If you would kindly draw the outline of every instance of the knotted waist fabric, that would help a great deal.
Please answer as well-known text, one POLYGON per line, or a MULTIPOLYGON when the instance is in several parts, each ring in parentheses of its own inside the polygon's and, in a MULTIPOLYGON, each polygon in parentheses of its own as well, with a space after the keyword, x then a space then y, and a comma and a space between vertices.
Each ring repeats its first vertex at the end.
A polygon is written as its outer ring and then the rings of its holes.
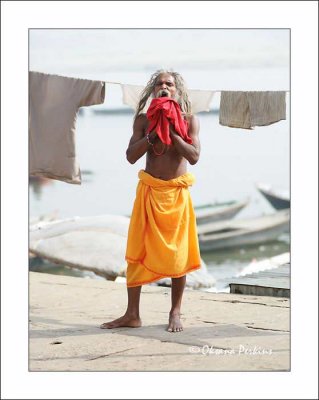
POLYGON ((139 286, 167 277, 181 277, 187 273, 200 268, 201 261, 197 233, 196 218, 190 194, 188 187, 194 183, 195 179, 194 174, 188 173, 171 180, 160 180, 142 170, 138 174, 139 180, 129 228, 126 254, 125 258, 128 263, 127 272, 127 287, 139 286))
POLYGON ((147 130, 148 133, 155 131, 161 140, 164 144, 171 145, 172 141, 170 137, 170 129, 169 125, 172 124, 175 130, 187 143, 192 144, 192 139, 188 135, 188 124, 187 120, 184 120, 182 116, 180 106, 174 99, 167 97, 162 97, 153 99, 147 111, 147 117, 150 122, 149 126, 147 130))

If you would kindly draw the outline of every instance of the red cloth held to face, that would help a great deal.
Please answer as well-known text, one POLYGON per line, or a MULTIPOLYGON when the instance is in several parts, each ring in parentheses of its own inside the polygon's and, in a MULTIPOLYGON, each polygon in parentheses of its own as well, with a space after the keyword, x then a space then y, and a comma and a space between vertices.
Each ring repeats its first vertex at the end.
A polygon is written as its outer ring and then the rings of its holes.
POLYGON ((154 98, 151 103, 148 109, 146 114, 147 118, 150 122, 147 132, 148 133, 155 131, 159 137, 162 142, 168 145, 172 144, 169 125, 172 124, 175 130, 187 143, 191 144, 193 143, 192 139, 188 135, 188 122, 182 118, 181 110, 180 106, 177 101, 171 98, 167 97, 161 97, 159 98, 154 98))

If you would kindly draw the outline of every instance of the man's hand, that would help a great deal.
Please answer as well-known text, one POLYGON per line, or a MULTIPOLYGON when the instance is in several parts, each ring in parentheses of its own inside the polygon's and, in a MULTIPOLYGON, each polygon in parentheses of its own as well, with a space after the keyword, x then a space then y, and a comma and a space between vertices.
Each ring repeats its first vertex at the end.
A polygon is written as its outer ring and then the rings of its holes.
POLYGON ((174 128, 170 123, 170 135, 172 142, 179 154, 180 154, 189 161, 190 164, 192 165, 196 164, 199 158, 200 153, 199 130, 199 123, 197 117, 192 116, 190 120, 189 129, 188 134, 191 138, 193 142, 192 144, 188 144, 174 129, 174 128))
POLYGON ((180 136, 175 130, 172 124, 170 122, 169 126, 170 132, 170 136, 173 142, 174 138, 174 137, 179 136, 180 136))
POLYGON ((156 132, 154 131, 152 131, 151 133, 150 131, 149 138, 152 144, 153 143, 154 143, 156 139, 158 136, 156 132))

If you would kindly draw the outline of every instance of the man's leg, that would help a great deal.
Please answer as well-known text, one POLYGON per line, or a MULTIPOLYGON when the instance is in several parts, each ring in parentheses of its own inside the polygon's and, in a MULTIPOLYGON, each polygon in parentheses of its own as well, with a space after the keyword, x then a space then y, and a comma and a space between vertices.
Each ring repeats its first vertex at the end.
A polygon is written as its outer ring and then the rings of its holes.
POLYGON ((185 287, 186 279, 186 275, 179 278, 172 278, 171 297, 172 304, 171 309, 169 315, 169 319, 168 332, 178 332, 183 330, 183 328, 180 319, 180 315, 181 305, 183 293, 185 287))
POLYGON ((140 300, 141 286, 127 288, 128 298, 128 302, 127 309, 124 315, 121 317, 112 321, 102 324, 99 328, 106 329, 110 329, 120 327, 141 327, 141 321, 139 313, 139 304, 140 300))

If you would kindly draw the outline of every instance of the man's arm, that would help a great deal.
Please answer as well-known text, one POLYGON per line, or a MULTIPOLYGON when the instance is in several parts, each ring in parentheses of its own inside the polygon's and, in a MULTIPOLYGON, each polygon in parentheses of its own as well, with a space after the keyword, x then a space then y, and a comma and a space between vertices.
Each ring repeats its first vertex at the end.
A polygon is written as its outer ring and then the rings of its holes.
MULTIPOLYGON (((133 134, 130 140, 128 147, 126 151, 126 157, 129 162, 133 164, 144 155, 147 151, 150 145, 147 140, 145 133, 145 116, 139 115, 134 122, 133 129, 133 134)), ((151 142, 153 142, 157 134, 155 132, 151 132, 149 136, 151 142)))
POLYGON ((188 134, 192 139, 193 143, 189 144, 184 141, 182 137, 177 134, 171 124, 170 126, 170 134, 172 141, 176 148, 179 154, 186 158, 191 165, 196 164, 199 159, 200 153, 199 129, 199 121, 197 117, 193 115, 190 119, 189 124, 189 130, 188 134))

